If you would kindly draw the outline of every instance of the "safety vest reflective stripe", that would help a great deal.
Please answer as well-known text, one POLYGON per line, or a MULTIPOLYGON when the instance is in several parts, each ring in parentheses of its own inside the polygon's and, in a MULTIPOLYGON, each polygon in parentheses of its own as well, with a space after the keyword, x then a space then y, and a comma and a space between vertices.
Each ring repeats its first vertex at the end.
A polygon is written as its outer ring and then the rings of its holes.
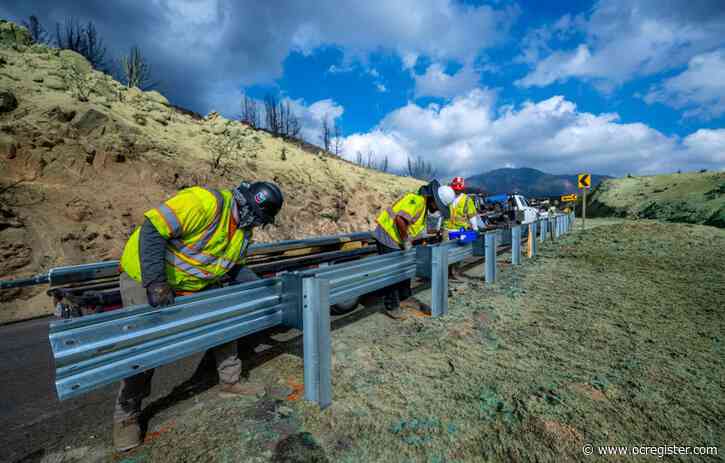
POLYGON ((216 190, 207 190, 214 195, 216 202, 215 216, 213 222, 209 226, 202 237, 198 241, 191 245, 191 248, 195 251, 202 249, 206 246, 218 227, 221 218, 221 214, 224 202, 222 195, 216 190))
MULTIPOLYGON (((410 218, 411 224, 414 224, 418 222, 422 215, 425 211, 425 209, 421 210, 419 210, 414 217, 410 218)), ((407 217, 409 217, 409 214, 408 214, 403 211, 400 213, 407 217)))
POLYGON ((461 228, 469 228, 470 224, 469 219, 475 216, 475 206, 469 196, 464 194, 461 194, 450 207, 450 213, 451 217, 445 222, 445 228, 452 230, 457 230, 461 228))
POLYGON ((174 252, 167 251, 166 256, 166 261, 178 269, 188 274, 200 279, 205 280, 212 280, 218 278, 218 276, 205 271, 199 268, 185 262, 173 253, 174 252))
POLYGON ((216 263, 226 268, 231 268, 235 263, 225 259, 224 258, 201 252, 197 252, 189 247, 185 246, 178 240, 172 240, 171 242, 174 246, 174 250, 185 257, 199 264, 204 265, 216 263))
POLYGON ((168 228, 170 236, 178 236, 181 232, 181 225, 176 215, 170 208, 163 204, 156 208, 156 210, 159 214, 166 224, 168 228))
POLYGON ((399 245, 401 242, 395 222, 395 217, 400 216, 404 218, 409 222, 408 233, 409 237, 413 238, 419 235, 425 229, 425 218, 426 208, 425 199, 417 194, 409 193, 396 201, 392 207, 384 208, 376 220, 381 233, 388 237, 393 242, 399 245))

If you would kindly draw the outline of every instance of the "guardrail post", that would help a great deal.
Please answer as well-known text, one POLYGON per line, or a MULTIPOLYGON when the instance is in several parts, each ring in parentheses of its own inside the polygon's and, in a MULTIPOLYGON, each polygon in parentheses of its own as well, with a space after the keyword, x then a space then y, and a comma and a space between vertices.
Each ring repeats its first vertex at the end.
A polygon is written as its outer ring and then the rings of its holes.
POLYGON ((431 312, 431 317, 438 317, 447 314, 448 310, 448 249, 444 246, 439 245, 432 247, 431 270, 431 289, 432 293, 431 312))
POLYGON ((329 280, 312 277, 302 280, 303 343, 304 349, 304 389, 305 399, 317 403, 321 408, 325 408, 332 403, 331 364, 331 343, 330 306, 329 301, 330 289, 329 280))
POLYGON ((512 265, 520 265, 521 261, 521 226, 515 226, 511 228, 512 242, 511 241, 512 246, 511 250, 512 260, 512 265))
POLYGON ((539 241, 544 242, 546 239, 547 225, 548 227, 547 221, 548 223, 547 219, 541 219, 540 222, 541 226, 539 235, 539 241))
POLYGON ((537 252, 537 238, 536 240, 537 232, 537 223, 536 221, 529 224, 529 234, 530 238, 528 242, 528 257, 530 258, 535 256, 537 252))
POLYGON ((496 232, 490 232, 485 234, 485 281, 490 284, 495 283, 496 277, 496 232))

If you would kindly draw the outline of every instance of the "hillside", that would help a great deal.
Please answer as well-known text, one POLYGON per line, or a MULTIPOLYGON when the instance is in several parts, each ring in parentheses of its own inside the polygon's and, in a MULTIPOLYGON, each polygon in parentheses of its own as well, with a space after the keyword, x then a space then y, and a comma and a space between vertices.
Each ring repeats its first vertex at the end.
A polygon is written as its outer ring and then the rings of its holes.
MULTIPOLYGON (((532 168, 505 168, 493 170, 482 174, 467 177, 466 181, 470 187, 480 188, 491 194, 498 194, 514 192, 518 192, 528 197, 537 197, 554 196, 577 192, 577 175, 558 175, 548 174, 532 168)), ((602 181, 611 177, 604 175, 592 175, 592 186, 597 185, 602 181)))
MULTIPOLYGON (((127 236, 142 219, 143 212, 185 186, 202 185, 220 188, 236 186, 240 180, 270 179, 278 183, 286 194, 286 202, 277 226, 254 234, 258 242, 371 229, 377 211, 404 190, 418 188, 419 181, 365 169, 321 152, 310 154, 308 147, 278 138, 213 113, 200 120, 173 107, 162 94, 125 87, 106 75, 93 70, 84 58, 73 52, 31 44, 25 29, 0 19, 0 279, 28 276, 55 266, 119 258, 127 236)), ((0 321, 28 308, 49 310, 49 300, 37 289, 0 293, 0 321)))
POLYGON ((606 180, 594 189, 587 202, 587 215, 593 217, 613 216, 635 218, 655 219, 673 222, 684 222, 725 227, 725 172, 706 172, 634 177, 606 180))

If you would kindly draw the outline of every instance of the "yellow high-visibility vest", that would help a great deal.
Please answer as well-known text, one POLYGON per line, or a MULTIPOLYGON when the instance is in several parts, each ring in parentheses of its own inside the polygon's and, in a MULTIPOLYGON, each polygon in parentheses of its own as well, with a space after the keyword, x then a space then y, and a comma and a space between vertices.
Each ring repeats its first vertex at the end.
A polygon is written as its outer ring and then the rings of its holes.
POLYGON ((444 222, 444 229, 450 230, 471 229, 470 219, 474 217, 477 212, 473 199, 464 193, 461 193, 450 206, 450 218, 444 222))
MULTIPOLYGON (((244 264, 247 250, 252 236, 251 230, 236 228, 237 209, 231 191, 225 190, 218 191, 197 187, 191 187, 180 192, 156 208, 149 210, 144 214, 167 241, 166 256, 166 275, 169 283, 173 288, 184 291, 198 291, 221 278, 235 265, 244 264)), ((140 227, 137 227, 126 244, 121 261, 121 268, 134 280, 141 282, 140 245, 140 227)))
POLYGON ((407 235, 411 238, 415 238, 424 231, 426 224, 426 214, 427 210, 425 197, 412 193, 407 193, 400 199, 396 201, 392 207, 382 210, 376 220, 380 228, 398 245, 403 244, 394 221, 395 217, 399 215, 405 218, 410 224, 407 235))

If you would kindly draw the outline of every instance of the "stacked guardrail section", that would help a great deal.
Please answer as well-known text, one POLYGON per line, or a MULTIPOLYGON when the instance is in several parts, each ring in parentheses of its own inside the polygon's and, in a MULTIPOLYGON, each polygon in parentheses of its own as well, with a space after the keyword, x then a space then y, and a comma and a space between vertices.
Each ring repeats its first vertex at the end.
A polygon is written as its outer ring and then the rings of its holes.
POLYGON ((522 238, 528 237, 529 257, 536 256, 536 243, 550 235, 557 238, 572 229, 574 214, 567 214, 506 230, 488 232, 474 242, 462 245, 452 241, 335 265, 283 274, 278 277, 201 293, 178 299, 174 305, 156 309, 145 305, 74 319, 56 321, 50 324, 49 338, 56 364, 56 391, 61 400, 75 397, 105 385, 247 335, 280 325, 303 330, 305 398, 325 407, 331 403, 331 360, 330 305, 349 300, 416 276, 430 279, 432 292, 432 317, 442 316, 448 312, 448 265, 476 256, 485 257, 484 276, 487 283, 495 283, 497 247, 511 243, 512 264, 520 265, 522 238))

